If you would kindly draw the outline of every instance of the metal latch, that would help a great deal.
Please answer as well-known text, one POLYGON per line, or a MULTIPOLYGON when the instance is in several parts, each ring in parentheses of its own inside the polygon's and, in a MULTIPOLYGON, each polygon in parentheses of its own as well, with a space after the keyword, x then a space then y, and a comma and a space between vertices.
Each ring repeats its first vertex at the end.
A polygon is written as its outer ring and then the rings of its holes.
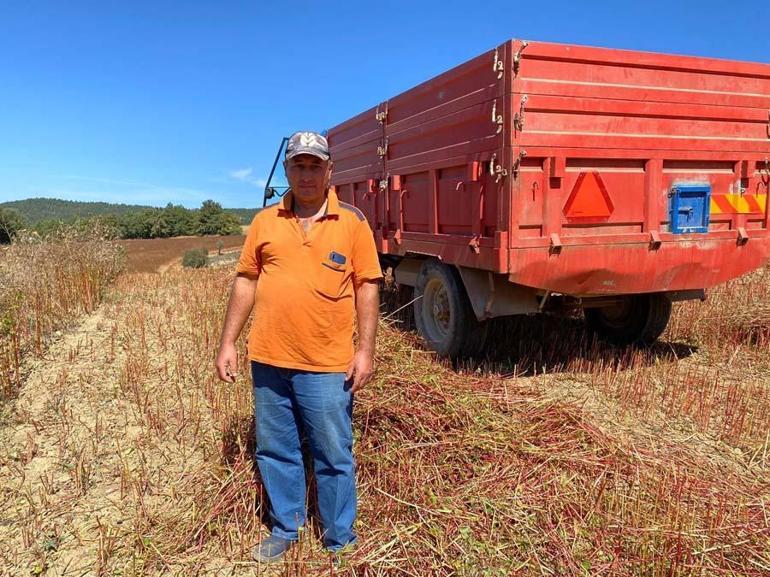
POLYGON ((502 78, 504 71, 504 65, 503 61, 499 59, 498 53, 498 49, 496 47, 494 54, 493 72, 497 72, 497 79, 502 78))
POLYGON ((388 104, 387 100, 384 104, 384 110, 380 112, 380 105, 378 104, 375 116, 376 120, 382 124, 384 124, 388 114, 388 104))
POLYGON ((378 186, 379 190, 379 192, 383 192, 387 191, 388 187, 388 178, 390 177, 386 177, 386 178, 379 180, 378 186))
POLYGON ((384 143, 383 145, 379 145, 377 148, 377 152, 378 156, 383 157, 387 156, 388 144, 388 138, 385 138, 384 143))
POLYGON ((523 158, 527 156, 526 150, 522 149, 519 153, 518 157, 514 161, 513 165, 512 170, 514 177, 517 177, 518 175, 523 158))
POLYGON ((515 114, 514 119, 514 126, 516 130, 520 132, 524 130, 525 112, 525 106, 528 100, 528 96, 526 94, 522 96, 520 103, 520 108, 519 112, 515 114))
POLYGON ((496 100, 493 101, 492 116, 492 122, 497 124, 496 135, 503 131, 503 115, 497 115, 496 110, 496 100))
POLYGON ((495 183, 499 183, 502 178, 508 175, 508 171, 499 164, 496 164, 496 152, 490 160, 490 166, 489 164, 490 173, 496 175, 495 183))
POLYGON ((523 50, 528 46, 528 42, 523 39, 519 48, 515 54, 513 58, 513 66, 514 74, 518 74, 520 65, 521 57, 523 50))
POLYGON ((474 253, 479 254, 480 252, 480 235, 476 235, 472 237, 472 238, 469 242, 469 247, 474 253))

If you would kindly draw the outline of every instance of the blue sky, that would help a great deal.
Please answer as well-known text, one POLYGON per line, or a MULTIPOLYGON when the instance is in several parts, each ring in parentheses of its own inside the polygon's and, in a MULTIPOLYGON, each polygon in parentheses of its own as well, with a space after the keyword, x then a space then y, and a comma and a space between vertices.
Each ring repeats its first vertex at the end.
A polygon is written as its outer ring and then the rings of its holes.
POLYGON ((0 201, 45 196, 66 199, 164 205, 171 202, 193 207, 210 197, 229 207, 261 207, 263 186, 281 138, 297 129, 322 130, 513 37, 519 38, 770 62, 770 3, 765 0, 636 2, 490 2, 480 1, 375 2, 163 1, 0 0, 0 201))

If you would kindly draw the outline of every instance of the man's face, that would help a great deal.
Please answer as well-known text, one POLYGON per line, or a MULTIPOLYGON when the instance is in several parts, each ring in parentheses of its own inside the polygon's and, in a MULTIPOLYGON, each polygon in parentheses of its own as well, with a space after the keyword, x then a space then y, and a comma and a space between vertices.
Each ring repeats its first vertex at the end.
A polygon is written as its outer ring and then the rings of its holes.
POLYGON ((309 154, 299 154, 284 162, 287 179, 295 198, 299 199, 303 204, 312 204, 319 201, 324 197, 330 179, 332 163, 309 154))

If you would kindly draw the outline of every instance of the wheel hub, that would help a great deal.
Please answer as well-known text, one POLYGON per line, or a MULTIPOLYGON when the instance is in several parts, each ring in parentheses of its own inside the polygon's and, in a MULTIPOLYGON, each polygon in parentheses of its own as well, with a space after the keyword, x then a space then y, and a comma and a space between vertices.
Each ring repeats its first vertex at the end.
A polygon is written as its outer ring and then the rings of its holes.
POLYGON ((438 280, 432 280, 426 286, 424 295, 425 305, 430 314, 426 324, 430 325, 429 330, 437 340, 442 339, 449 332, 451 324, 451 308, 447 291, 443 283, 438 280))

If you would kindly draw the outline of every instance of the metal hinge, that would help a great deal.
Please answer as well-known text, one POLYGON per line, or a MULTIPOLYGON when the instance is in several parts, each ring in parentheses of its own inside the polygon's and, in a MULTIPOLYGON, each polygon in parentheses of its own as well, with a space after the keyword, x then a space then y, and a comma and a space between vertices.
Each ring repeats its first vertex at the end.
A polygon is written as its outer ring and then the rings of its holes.
POLYGON ((519 48, 515 54, 513 60, 513 66, 514 74, 518 74, 519 69, 520 65, 521 57, 523 50, 528 46, 528 42, 523 39, 519 48))
POLYGON ((496 135, 503 131, 503 116, 497 114, 496 109, 496 101, 497 100, 493 101, 492 116, 492 122, 497 124, 496 135))
POLYGON ((383 145, 379 145, 377 148, 377 152, 378 156, 383 157, 387 156, 388 144, 388 138, 385 138, 384 143, 383 145))
POLYGON ((527 156, 526 150, 522 149, 519 153, 518 157, 514 161, 512 171, 514 178, 518 176, 521 164, 523 158, 527 156))
POLYGON ((524 130, 525 112, 525 106, 528 100, 528 95, 524 94, 521 99, 519 112, 515 114, 514 119, 514 126, 516 130, 520 132, 524 130))
POLYGON ((504 70, 504 65, 503 61, 499 59, 498 51, 496 47, 494 54, 493 72, 497 72, 497 79, 503 78, 504 70))
POLYGON ((502 178, 508 175, 508 171, 499 164, 496 164, 496 152, 490 160, 489 169, 491 174, 496 175, 495 183, 499 183, 502 178))
POLYGON ((380 105, 378 104, 375 116, 376 120, 382 124, 384 124, 387 118, 388 112, 388 103, 387 100, 384 104, 384 110, 380 112, 380 105))

